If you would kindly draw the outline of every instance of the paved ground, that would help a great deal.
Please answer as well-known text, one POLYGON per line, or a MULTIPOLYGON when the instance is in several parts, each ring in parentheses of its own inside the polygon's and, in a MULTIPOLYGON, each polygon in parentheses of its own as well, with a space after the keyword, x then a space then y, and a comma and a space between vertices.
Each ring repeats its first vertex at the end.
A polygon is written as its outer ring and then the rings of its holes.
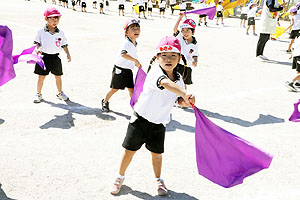
MULTIPOLYGON (((64 72, 63 81, 64 90, 72 101, 64 102, 55 99, 56 90, 53 75, 46 79, 43 92, 45 102, 36 105, 32 103, 35 92, 37 77, 32 73, 35 66, 22 63, 15 66, 17 77, 0 88, 0 199, 37 200, 60 199, 67 200, 120 199, 157 199, 151 163, 150 153, 144 147, 138 152, 128 170, 126 181, 120 195, 115 197, 109 194, 109 190, 118 169, 122 151, 121 145, 131 113, 127 91, 118 92, 111 100, 112 113, 101 113, 100 101, 109 89, 110 77, 114 58, 123 38, 123 23, 132 16, 130 3, 126 3, 126 17, 119 17, 116 11, 117 7, 116 2, 111 2, 111 11, 102 16, 88 4, 88 13, 74 12, 70 9, 59 8, 63 15, 59 26, 64 30, 69 42, 72 62, 67 64, 65 53, 62 54, 64 72)), ((275 156, 270 168, 245 179, 244 183, 230 189, 225 189, 208 181, 197 173, 194 142, 194 127, 195 119, 191 109, 185 110, 174 108, 172 114, 172 121, 168 124, 163 159, 163 177, 171 193, 166 199, 261 200, 300 200, 300 164, 299 160, 300 128, 299 124, 287 121, 293 110, 293 103, 299 99, 300 93, 288 92, 283 83, 295 76, 295 71, 291 69, 291 62, 285 52, 289 41, 286 34, 278 41, 268 41, 264 54, 273 61, 266 63, 258 62, 255 58, 255 51, 258 37, 245 35, 245 29, 239 27, 239 19, 225 19, 225 27, 216 26, 215 21, 209 21, 209 27, 197 27, 196 34, 200 49, 199 66, 193 70, 193 85, 187 89, 196 95, 197 101, 196 105, 214 122, 225 129, 251 142, 275 156)), ((49 5, 37 0, 26 2, 22 0, 6 1, 2 0, 0 10, 0 24, 8 25, 13 32, 14 42, 14 55, 31 46, 36 33, 44 24, 43 11, 49 5)), ((168 12, 165 18, 159 18, 156 8, 153 16, 141 22, 142 33, 139 39, 138 55, 145 70, 155 51, 155 47, 162 36, 172 34, 172 28, 177 18, 168 12)), ((258 33, 260 23, 257 21, 258 33)))

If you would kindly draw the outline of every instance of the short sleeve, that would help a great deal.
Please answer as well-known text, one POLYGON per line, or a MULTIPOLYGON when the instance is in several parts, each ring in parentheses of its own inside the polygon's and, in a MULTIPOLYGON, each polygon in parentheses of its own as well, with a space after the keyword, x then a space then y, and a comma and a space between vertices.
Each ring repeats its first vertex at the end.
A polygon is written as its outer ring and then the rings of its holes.
POLYGON ((161 81, 166 78, 168 78, 163 72, 160 68, 159 66, 153 66, 149 72, 147 76, 147 83, 148 87, 154 90, 163 90, 164 88, 165 87, 161 86, 161 81))
POLYGON ((198 50, 198 45, 196 43, 195 48, 192 54, 192 57, 197 57, 199 55, 198 50))
POLYGON ((34 43, 35 44, 39 44, 37 45, 41 46, 41 33, 39 30, 35 38, 34 43))
POLYGON ((63 48, 67 46, 68 46, 67 40, 63 32, 61 32, 62 40, 61 47, 63 48))
POLYGON ((121 54, 130 52, 129 49, 129 43, 126 41, 125 43, 124 41, 120 49, 119 53, 121 54))

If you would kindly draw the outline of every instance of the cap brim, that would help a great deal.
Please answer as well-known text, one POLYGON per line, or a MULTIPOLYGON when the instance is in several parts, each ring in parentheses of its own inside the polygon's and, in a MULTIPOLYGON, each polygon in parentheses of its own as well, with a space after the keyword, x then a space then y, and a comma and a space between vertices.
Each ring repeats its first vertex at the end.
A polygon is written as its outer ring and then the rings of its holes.
POLYGON ((58 17, 63 15, 60 14, 54 14, 50 15, 45 17, 58 17))

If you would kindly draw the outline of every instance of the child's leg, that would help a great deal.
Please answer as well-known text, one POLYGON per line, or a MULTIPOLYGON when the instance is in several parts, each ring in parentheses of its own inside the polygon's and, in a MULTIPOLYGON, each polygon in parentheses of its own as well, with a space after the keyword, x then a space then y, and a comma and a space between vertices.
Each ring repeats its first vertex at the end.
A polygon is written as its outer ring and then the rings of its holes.
POLYGON ((250 25, 248 25, 246 32, 247 34, 250 28, 250 25))
POLYGON ((221 17, 221 22, 223 25, 223 17, 221 17))
POLYGON ((255 34, 255 25, 253 25, 253 34, 255 34))
POLYGON ((162 162, 162 154, 159 154, 151 152, 152 158, 152 163, 154 172, 155 178, 160 178, 161 174, 162 162))
POLYGON ((300 80, 300 72, 298 72, 298 74, 295 78, 294 77, 292 81, 295 82, 298 80, 300 80))
POLYGON ((41 94, 42 89, 44 81, 46 77, 47 76, 41 75, 39 75, 38 78, 37 88, 37 92, 41 94))
POLYGON ((112 95, 118 91, 118 89, 111 88, 111 89, 107 94, 105 98, 105 101, 108 102, 112 95))
POLYGON ((57 89, 59 93, 60 92, 62 91, 62 81, 61 76, 59 76, 55 75, 57 89))
POLYGON ((133 92, 134 89, 133 88, 128 88, 129 94, 131 99, 133 92))
POLYGON ((292 45, 295 39, 291 39, 291 41, 288 47, 288 50, 291 50, 292 45))
POLYGON ((119 174, 123 176, 124 176, 127 169, 132 160, 133 157, 136 152, 137 151, 132 151, 125 149, 125 152, 124 152, 122 157, 120 166, 119 170, 119 174))

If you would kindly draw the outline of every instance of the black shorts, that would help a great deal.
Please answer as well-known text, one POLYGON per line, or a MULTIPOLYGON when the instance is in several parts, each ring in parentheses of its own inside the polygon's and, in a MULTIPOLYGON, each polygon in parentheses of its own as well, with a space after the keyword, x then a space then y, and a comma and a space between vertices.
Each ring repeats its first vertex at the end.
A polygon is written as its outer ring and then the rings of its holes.
POLYGON ((294 57, 293 58, 292 69, 296 69, 297 72, 300 72, 300 56, 296 56, 294 57))
POLYGON ((160 8, 160 12, 165 12, 165 8, 160 8))
POLYGON ((132 70, 130 69, 126 69, 119 67, 115 65, 113 69, 112 76, 112 78, 110 87, 114 89, 125 89, 126 87, 129 88, 134 88, 134 83, 132 70))
POLYGON ((185 66, 181 64, 177 64, 177 70, 182 76, 185 84, 188 85, 193 84, 192 79, 192 69, 189 67, 185 67, 185 66))
POLYGON ((152 13, 152 6, 150 9, 148 6, 148 11, 151 11, 152 13))
POLYGON ((292 30, 290 36, 289 37, 290 39, 294 39, 299 37, 299 32, 300 30, 292 30))
POLYGON ((202 18, 208 16, 204 14, 203 15, 199 15, 199 18, 202 18))
POLYGON ((62 2, 66 3, 68 1, 66 0, 62 0, 62 2))
POLYGON ((72 6, 75 6, 76 5, 76 1, 74 1, 76 0, 72 1, 72 6))
POLYGON ((185 9, 180 9, 180 12, 185 12, 187 10, 185 9))
POLYGON ((156 124, 151 122, 135 113, 137 117, 137 118, 133 123, 129 123, 127 131, 126 136, 124 139, 122 146, 126 149, 128 150, 135 151, 139 150, 144 143, 145 143, 145 147, 150 151, 154 153, 158 153, 159 154, 164 152, 164 145, 165 133, 166 127, 162 124, 156 124))
POLYGON ((247 14, 241 14, 240 19, 245 20, 247 20, 247 14))
POLYGON ((34 73, 40 75, 48 75, 49 73, 50 72, 55 75, 59 76, 63 75, 62 69, 62 65, 60 57, 59 59, 59 54, 48 54, 42 53, 43 57, 44 65, 45 63, 46 70, 44 70, 37 64, 36 63, 34 73))
POLYGON ((106 6, 109 6, 109 1, 104 2, 106 3, 106 6))
POLYGON ((139 12, 141 12, 145 11, 145 10, 144 6, 139 6, 139 12))
POLYGON ((103 3, 100 3, 99 7, 100 5, 100 8, 102 8, 104 7, 103 3))
POLYGON ((96 4, 97 2, 98 1, 93 1, 93 4, 96 4))
POLYGON ((254 17, 249 17, 248 20, 248 25, 255 25, 255 21, 254 17))
POLYGON ((223 15, 222 11, 217 11, 217 17, 223 17, 223 15))
POLYGON ((86 8, 86 3, 84 2, 82 2, 81 6, 82 8, 86 8))
POLYGON ((124 5, 122 4, 119 5, 119 10, 124 10, 124 5))

